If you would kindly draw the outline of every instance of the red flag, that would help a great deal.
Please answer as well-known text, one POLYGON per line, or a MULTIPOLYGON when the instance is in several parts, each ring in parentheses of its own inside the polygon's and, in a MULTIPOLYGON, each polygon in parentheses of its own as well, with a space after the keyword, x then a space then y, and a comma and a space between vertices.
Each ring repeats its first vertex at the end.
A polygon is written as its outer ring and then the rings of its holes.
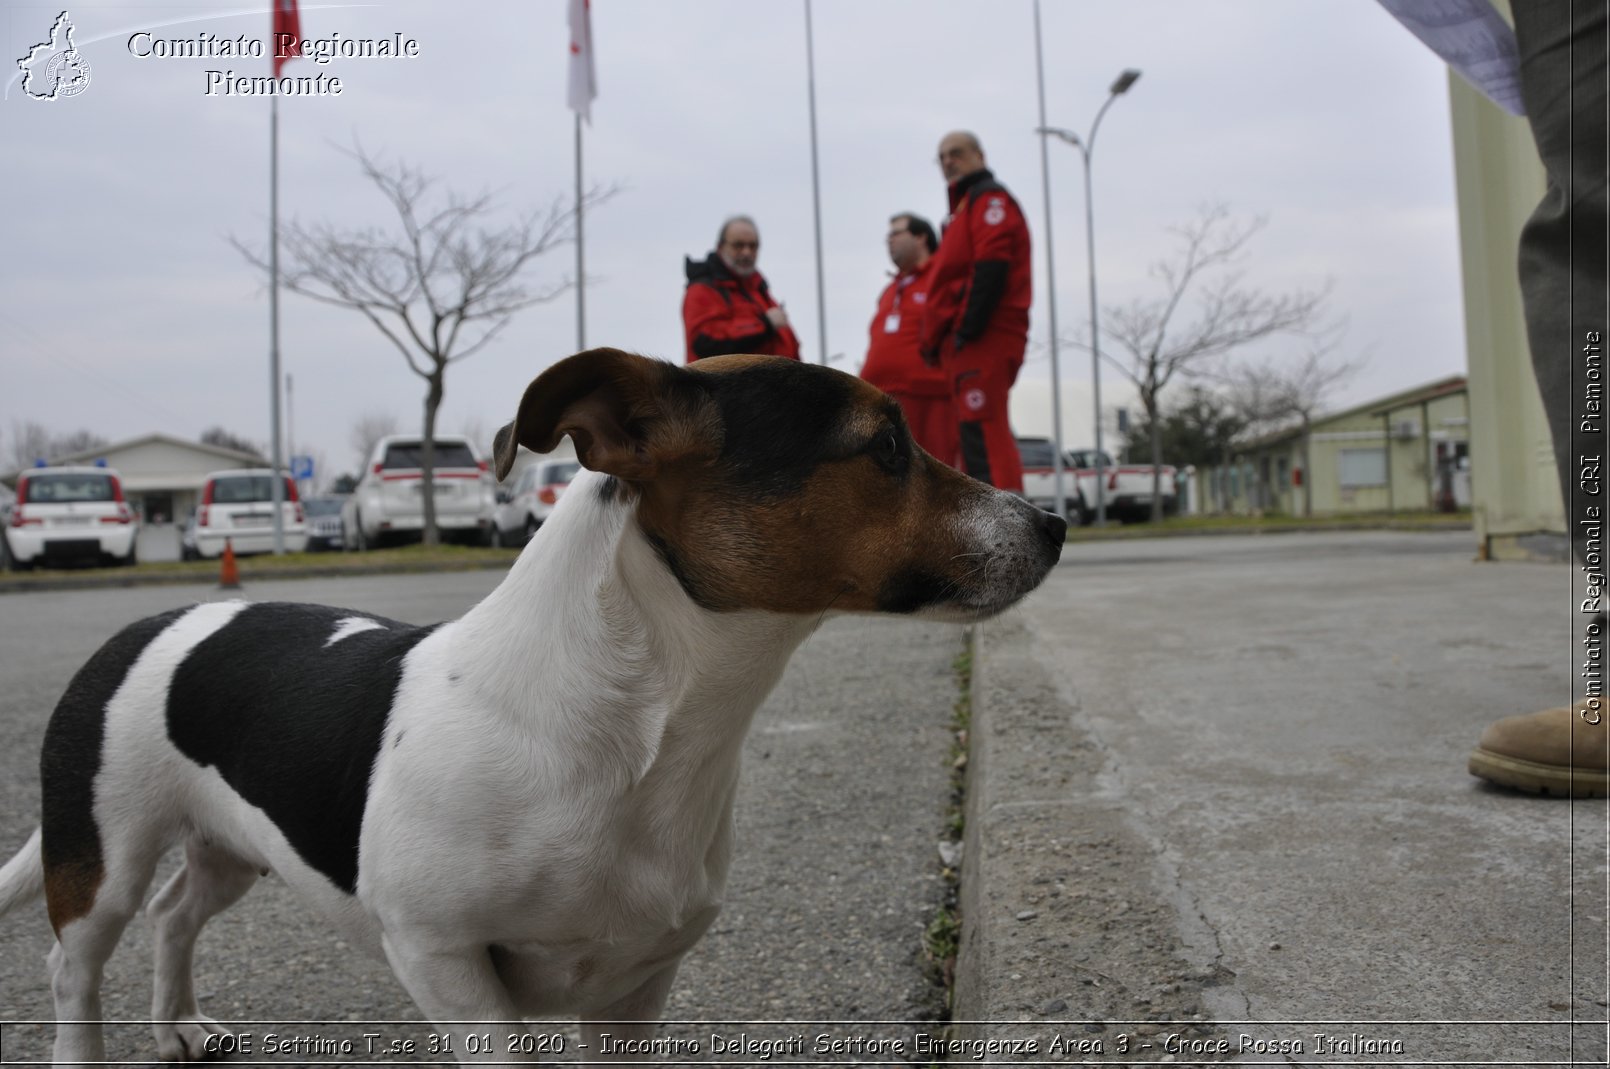
POLYGON ((279 77, 281 67, 287 60, 301 56, 301 33, 296 0, 274 0, 271 49, 274 77, 279 77))

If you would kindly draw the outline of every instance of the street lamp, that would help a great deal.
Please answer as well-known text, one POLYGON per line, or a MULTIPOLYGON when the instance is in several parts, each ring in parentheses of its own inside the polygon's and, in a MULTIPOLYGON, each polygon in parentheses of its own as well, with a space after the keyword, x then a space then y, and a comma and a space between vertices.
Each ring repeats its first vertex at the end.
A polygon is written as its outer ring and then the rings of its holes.
POLYGON ((1123 70, 1109 88, 1109 95, 1095 116, 1088 136, 1082 140, 1077 134, 1065 129, 1043 126, 1036 130, 1043 136, 1055 136, 1079 149, 1083 160, 1085 175, 1090 318, 1095 419, 1096 503, 1096 524, 1105 524, 1105 481, 1101 418, 1100 363, 1097 294, 1093 222, 1092 157, 1094 142, 1102 118, 1112 103, 1139 79, 1141 71, 1132 68, 1123 70))

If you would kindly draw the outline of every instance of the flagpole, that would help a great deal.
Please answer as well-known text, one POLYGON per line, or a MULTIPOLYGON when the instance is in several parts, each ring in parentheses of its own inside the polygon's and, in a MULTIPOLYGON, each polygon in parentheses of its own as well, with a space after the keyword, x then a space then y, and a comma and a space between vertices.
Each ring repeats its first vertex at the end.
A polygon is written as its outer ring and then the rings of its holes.
POLYGON ((824 367, 828 362, 821 215, 818 164, 818 151, 811 0, 805 0, 805 10, 811 155, 812 192, 815 233, 816 281, 818 322, 819 360, 824 367))
POLYGON ((273 509, 273 554, 283 556, 285 549, 283 505, 285 498, 284 485, 279 476, 282 456, 280 385, 278 228, 278 93, 271 97, 270 238, 270 311, 271 483, 273 509))
POLYGON ((582 117, 578 111, 575 116, 575 199, 577 324, 578 351, 586 350, 585 331, 585 293, 583 211, 583 169, 582 154, 583 150, 582 117))

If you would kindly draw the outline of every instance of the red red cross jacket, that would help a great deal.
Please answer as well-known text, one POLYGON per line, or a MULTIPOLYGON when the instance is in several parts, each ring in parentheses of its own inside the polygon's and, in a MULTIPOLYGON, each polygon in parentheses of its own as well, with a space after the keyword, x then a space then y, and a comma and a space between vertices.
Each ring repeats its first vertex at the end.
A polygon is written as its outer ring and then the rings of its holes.
POLYGON ((1030 236, 1022 211, 1010 193, 985 168, 959 180, 949 190, 952 215, 935 258, 936 264, 920 341, 924 352, 934 358, 948 348, 974 341, 987 332, 1012 334, 1027 339, 1032 287, 1030 236))
POLYGON ((735 353, 752 353, 800 359, 800 344, 791 327, 775 329, 764 313, 779 303, 771 298, 766 280, 758 271, 742 279, 732 273, 713 251, 703 262, 687 259, 685 268, 688 282, 683 304, 683 317, 686 335, 688 364, 703 357, 735 353))
POLYGON ((869 346, 860 377, 887 392, 922 397, 949 398, 951 390, 946 373, 923 362, 919 350, 919 338, 936 260, 930 257, 921 268, 897 275, 883 291, 869 329, 869 346))

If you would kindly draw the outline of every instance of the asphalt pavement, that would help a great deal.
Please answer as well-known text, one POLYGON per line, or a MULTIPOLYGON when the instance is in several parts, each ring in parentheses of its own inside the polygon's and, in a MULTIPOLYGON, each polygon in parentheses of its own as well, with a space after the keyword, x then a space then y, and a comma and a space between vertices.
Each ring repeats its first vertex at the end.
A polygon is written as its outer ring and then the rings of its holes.
POLYGON ((1107 1060, 1378 1064, 1606 1063, 1606 802, 1539 799, 1486 786, 1466 773, 1465 758, 1490 720, 1567 701, 1574 650, 1567 566, 1475 563, 1470 534, 1359 532, 1072 545, 1048 583, 1015 615, 983 626, 975 659, 975 700, 957 1018, 1001 1023, 967 1026, 972 1041, 1107 1060))
MULTIPOLYGON (((702 1044, 700 1057, 754 1063, 766 1044, 826 1043, 825 1061, 855 1061, 873 1037, 872 1021, 925 1022, 943 1013, 943 996, 923 955, 923 935, 946 895, 938 852, 949 803, 951 718, 957 692, 954 662, 965 645, 961 628, 885 618, 828 621, 802 648, 757 718, 746 744, 736 820, 738 841, 724 911, 705 940, 685 960, 666 1015, 665 1035, 702 1044)), ((204 1011, 256 1037, 259 1059, 299 1065, 297 1058, 263 1057, 265 1035, 346 1039, 376 1030, 390 1040, 424 1035, 412 1022, 418 1014, 384 964, 355 955, 271 877, 207 927, 197 952, 197 986, 204 1011), (333 1019, 353 1024, 292 1024, 333 1019)), ((167 608, 223 596, 212 587, 167 587, 0 596, 0 849, 9 857, 38 822, 37 754, 45 723, 69 677, 96 646, 128 622, 167 608)), ((499 581, 495 571, 437 575, 251 583, 243 593, 250 599, 319 601, 423 623, 455 617, 499 581)), ((0 1053, 6 1065, 48 1057, 51 1028, 53 1014, 44 964, 51 937, 41 904, 0 919, 0 1053)), ((150 953, 144 918, 133 922, 107 969, 103 1007, 108 1020, 134 1023, 148 1017, 150 953)), ((125 1024, 108 1030, 110 1059, 145 1064, 155 1052, 147 1025, 125 1024)), ((889 1035, 938 1030, 920 1024, 887 1028, 889 1035)), ((364 1061, 362 1039, 356 1054, 336 1061, 364 1061)))

